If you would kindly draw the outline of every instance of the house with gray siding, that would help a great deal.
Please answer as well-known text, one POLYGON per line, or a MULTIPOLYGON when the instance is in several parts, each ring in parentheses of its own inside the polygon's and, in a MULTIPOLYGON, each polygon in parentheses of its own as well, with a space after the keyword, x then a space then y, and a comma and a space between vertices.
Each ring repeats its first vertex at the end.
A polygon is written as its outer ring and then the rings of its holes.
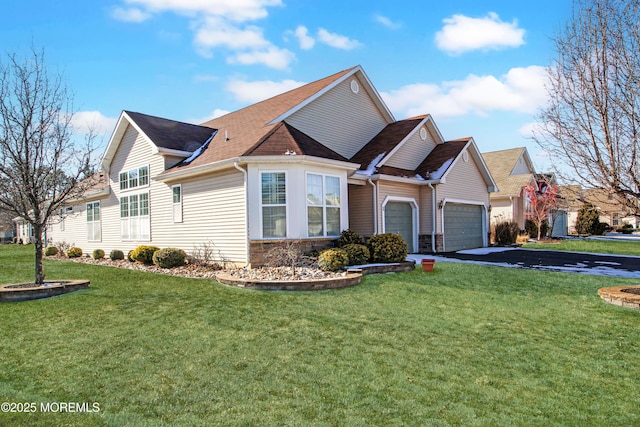
POLYGON ((70 202, 49 225, 46 238, 52 243, 63 241, 77 245, 89 254, 94 249, 127 251, 143 244, 181 248, 188 252, 202 245, 209 245, 220 259, 243 265, 262 266, 265 253, 275 246, 294 240, 307 249, 328 247, 341 231, 350 228, 366 236, 387 232, 397 232, 405 238, 411 252, 439 252, 486 246, 489 227, 489 193, 498 189, 472 137, 445 141, 430 114, 397 121, 359 65, 201 124, 195 125, 123 110, 101 161, 101 183, 82 199, 70 202))

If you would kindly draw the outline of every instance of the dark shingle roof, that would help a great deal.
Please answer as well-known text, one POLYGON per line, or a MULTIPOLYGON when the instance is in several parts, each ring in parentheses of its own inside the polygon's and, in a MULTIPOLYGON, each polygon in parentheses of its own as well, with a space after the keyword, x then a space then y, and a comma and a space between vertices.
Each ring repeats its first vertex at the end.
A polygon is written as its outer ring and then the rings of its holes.
POLYGON ((279 124, 255 146, 245 153, 249 156, 272 155, 281 155, 285 154, 306 155, 324 158, 334 160, 347 161, 349 160, 334 151, 321 144, 314 139, 292 126, 284 122, 279 122, 279 124))
POLYGON ((470 140, 470 138, 463 138, 463 139, 448 141, 442 144, 437 145, 419 166, 416 170, 417 173, 426 179, 439 179, 447 170, 441 170, 449 160, 456 158, 466 146, 470 140), (440 170, 440 176, 436 177, 430 177, 430 174, 440 170))
POLYGON ((387 154, 395 148, 409 133, 415 129, 418 125, 426 116, 421 116, 408 119, 402 120, 389 124, 351 158, 352 162, 361 164, 360 170, 366 170, 372 161, 382 153, 387 154))
POLYGON ((212 135, 215 130, 209 127, 180 122, 135 112, 124 111, 130 117, 151 140, 155 145, 161 148, 192 152, 204 144, 212 135))

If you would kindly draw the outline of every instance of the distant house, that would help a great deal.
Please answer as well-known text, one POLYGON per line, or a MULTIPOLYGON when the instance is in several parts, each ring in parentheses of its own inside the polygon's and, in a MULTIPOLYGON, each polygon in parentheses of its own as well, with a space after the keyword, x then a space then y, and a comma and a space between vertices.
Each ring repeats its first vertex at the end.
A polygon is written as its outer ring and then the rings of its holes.
POLYGON ((361 67, 356 66, 199 125, 194 125, 123 110, 100 163, 104 176, 103 186, 66 207, 51 224, 46 235, 51 242, 74 243, 88 253, 97 248, 128 250, 142 244, 181 248, 188 251, 201 244, 211 243, 220 258, 240 264, 263 265, 265 253, 275 246, 295 239, 308 249, 328 246, 347 227, 367 236, 385 232, 397 232, 405 238, 411 252, 448 251, 487 245, 489 194, 497 187, 472 137, 446 142, 430 115, 396 121, 361 67))
POLYGON ((628 209, 620 203, 609 193, 600 189, 584 189, 579 185, 561 186, 561 191, 567 202, 569 214, 568 228, 571 235, 576 233, 575 226, 579 210, 583 207, 585 203, 590 203, 597 209, 600 217, 600 221, 608 224, 615 229, 628 223, 637 229, 640 224, 639 219, 630 213, 628 209))
POLYGON ((484 153, 482 155, 500 191, 492 193, 490 197, 491 205, 491 223, 498 223, 506 221, 516 222, 521 230, 525 228, 527 205, 527 199, 523 188, 536 183, 536 173, 526 147, 516 148, 484 153))

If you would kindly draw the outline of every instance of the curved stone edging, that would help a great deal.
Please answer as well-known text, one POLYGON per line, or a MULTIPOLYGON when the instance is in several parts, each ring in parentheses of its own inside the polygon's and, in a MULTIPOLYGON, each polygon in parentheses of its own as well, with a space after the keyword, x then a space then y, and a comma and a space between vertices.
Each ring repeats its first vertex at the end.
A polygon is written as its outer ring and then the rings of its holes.
POLYGON ((349 287, 357 285, 361 282, 363 274, 359 272, 348 272, 344 277, 302 280, 280 281, 263 281, 252 279, 247 279, 237 278, 227 273, 221 273, 216 276, 216 280, 221 283, 227 285, 251 289, 262 290, 316 290, 337 289, 349 287))
POLYGON ((640 285, 635 286, 631 285, 626 286, 621 286, 602 288, 598 290, 598 295, 606 302, 615 305, 640 310, 640 295, 630 293, 621 291, 624 289, 635 288, 640 288, 640 285))
POLYGON ((71 292, 89 287, 90 280, 55 280, 53 285, 15 288, 10 288, 7 286, 15 286, 28 285, 31 283, 24 283, 0 285, 0 302, 9 302, 31 300, 51 297, 71 292))
POLYGON ((347 271, 361 270, 363 275, 371 274, 403 272, 414 271, 416 262, 412 260, 398 263, 380 264, 362 265, 351 268, 347 267, 347 271))

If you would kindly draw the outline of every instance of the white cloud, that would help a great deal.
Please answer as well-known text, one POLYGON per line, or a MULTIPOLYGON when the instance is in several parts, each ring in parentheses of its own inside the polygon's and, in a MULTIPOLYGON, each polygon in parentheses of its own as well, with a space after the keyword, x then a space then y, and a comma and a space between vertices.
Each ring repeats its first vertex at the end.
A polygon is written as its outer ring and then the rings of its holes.
POLYGON ((377 14, 378 15, 374 15, 374 21, 390 29, 398 29, 402 27, 402 23, 392 21, 391 19, 385 16, 377 14))
POLYGON ((98 111, 82 111, 80 112, 76 112, 73 116, 71 122, 75 135, 83 136, 87 135, 91 132, 98 136, 109 136, 117 124, 117 118, 113 118, 107 117, 98 111))
POLYGON ((255 103, 285 92, 300 87, 306 83, 290 80, 285 80, 278 82, 268 80, 256 81, 245 81, 237 79, 233 79, 228 82, 225 89, 230 92, 240 101, 250 103, 255 103))
POLYGON ((263 64, 271 68, 284 70, 288 68, 288 65, 292 62, 295 57, 293 53, 286 49, 281 49, 274 46, 270 46, 265 49, 238 53, 233 57, 228 58, 228 62, 233 63, 237 63, 245 65, 263 64))
POLYGON ((532 66, 524 68, 514 68, 499 78, 489 75, 484 76, 470 75, 463 80, 442 82, 440 85, 419 83, 405 86, 398 89, 380 94, 391 110, 397 112, 402 112, 407 117, 428 113, 443 117, 450 117, 468 114, 475 114, 483 116, 492 111, 511 111, 531 114, 546 101, 546 94, 544 86, 545 67, 532 66))
POLYGON ((283 5, 281 0, 236 0, 232 1, 226 0, 123 0, 129 4, 137 5, 154 13, 172 12, 192 17, 204 14, 208 16, 219 16, 235 22, 242 22, 264 18, 268 16, 267 7, 279 6, 283 5))
POLYGON ((135 8, 128 8, 128 9, 117 7, 112 10, 111 15, 114 19, 126 22, 130 22, 137 23, 143 22, 151 17, 151 14, 135 8))
POLYGON ((332 33, 323 28, 319 28, 317 36, 319 41, 328 45, 335 48, 346 50, 350 50, 355 48, 361 46, 361 43, 356 40, 350 39, 348 37, 334 33, 332 33))
POLYGON ((212 57, 215 49, 226 49, 229 62, 244 64, 261 64, 274 68, 285 69, 295 57, 291 52, 277 47, 265 38, 262 27, 248 24, 249 22, 266 18, 268 14, 267 7, 283 6, 282 0, 123 0, 130 8, 116 8, 113 14, 114 18, 133 22, 141 22, 155 14, 172 13, 186 17, 190 20, 189 27, 194 33, 194 45, 197 53, 204 57, 212 57))
POLYGON ((315 39, 308 35, 308 29, 304 26, 298 26, 294 32, 295 35, 299 42, 300 48, 304 50, 308 50, 314 47, 315 43, 315 39))
POLYGON ((185 122, 193 124, 202 124, 211 120, 215 118, 220 117, 229 113, 231 111, 220 109, 214 109, 209 115, 199 118, 193 118, 185 120, 185 122))
POLYGON ((525 29, 518 28, 517 19, 509 23, 503 22, 496 13, 492 12, 482 18, 474 18, 461 15, 456 15, 443 20, 444 27, 436 33, 435 39, 437 47, 442 50, 455 55, 474 50, 494 50, 521 46, 524 42, 525 29))

